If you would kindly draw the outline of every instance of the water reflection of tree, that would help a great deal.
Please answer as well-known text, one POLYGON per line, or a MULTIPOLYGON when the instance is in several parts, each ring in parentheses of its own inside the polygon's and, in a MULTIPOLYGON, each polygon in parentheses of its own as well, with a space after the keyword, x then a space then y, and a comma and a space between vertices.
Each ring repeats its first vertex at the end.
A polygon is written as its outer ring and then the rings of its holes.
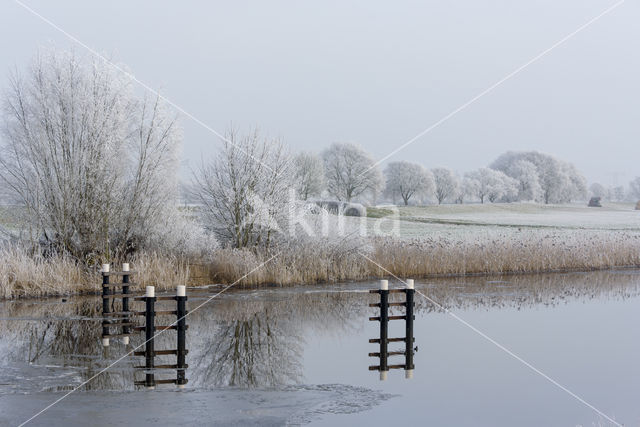
POLYGON ((198 385, 205 388, 225 386, 240 387, 270 387, 301 382, 303 369, 302 362, 305 333, 310 329, 328 328, 334 331, 342 331, 352 327, 359 318, 354 315, 363 298, 354 294, 306 294, 281 290, 285 296, 275 300, 244 300, 240 293, 203 309, 190 322, 198 342, 204 343, 194 347, 190 363, 191 376, 198 385))
MULTIPOLYGON (((76 298, 67 303, 13 303, 7 311, 8 318, 0 323, 0 339, 11 341, 5 358, 10 362, 38 366, 55 365, 70 369, 76 369, 81 383, 88 380, 111 362, 117 355, 114 349, 101 347, 101 317, 98 304, 94 298, 76 298)), ((125 362, 115 369, 97 377, 83 387, 87 390, 98 389, 122 389, 130 374, 125 372, 131 367, 125 362)), ((58 391, 72 388, 75 384, 53 385, 51 391, 58 391)))
POLYGON ((267 310, 262 313, 256 313, 244 320, 223 321, 206 340, 200 358, 196 365, 203 367, 202 372, 197 372, 198 380, 212 386, 267 387, 299 381, 302 376, 302 336, 294 331, 287 323, 275 318, 267 310))

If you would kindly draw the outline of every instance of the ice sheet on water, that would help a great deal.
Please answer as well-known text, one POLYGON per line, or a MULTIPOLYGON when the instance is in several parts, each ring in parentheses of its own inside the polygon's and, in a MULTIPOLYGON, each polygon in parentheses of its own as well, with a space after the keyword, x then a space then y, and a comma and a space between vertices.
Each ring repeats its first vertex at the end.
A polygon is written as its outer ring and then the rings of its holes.
MULTIPOLYGON (((337 384, 319 385, 293 386, 280 389, 263 390, 165 391, 158 390, 151 392, 94 392, 76 393, 53 407, 34 421, 33 425, 121 425, 135 420, 137 425, 147 425, 158 423, 169 425, 181 424, 186 425, 207 420, 208 425, 299 425, 308 423, 326 414, 350 414, 368 410, 394 396, 365 388, 337 384)), ((15 425, 25 420, 60 397, 61 393, 37 393, 26 397, 13 394, 4 396, 0 403, 0 424, 15 425)))

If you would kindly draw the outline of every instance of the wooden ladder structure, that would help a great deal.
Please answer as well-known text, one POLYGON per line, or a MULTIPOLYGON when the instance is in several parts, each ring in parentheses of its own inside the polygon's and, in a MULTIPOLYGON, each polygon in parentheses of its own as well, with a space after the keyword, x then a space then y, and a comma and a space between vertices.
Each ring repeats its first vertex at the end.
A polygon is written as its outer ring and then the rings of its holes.
POLYGON ((380 307, 380 316, 369 317, 370 321, 380 321, 380 337, 375 339, 370 339, 369 343, 379 343, 379 351, 369 353, 369 357, 375 357, 379 358, 379 365, 369 366, 369 370, 376 370, 380 372, 380 380, 386 381, 389 369, 404 369, 406 379, 413 378, 414 364, 414 347, 415 339, 413 334, 414 308, 414 293, 415 295, 414 282, 412 279, 408 279, 406 285, 406 289, 389 289, 387 280, 380 280, 380 289, 368 291, 380 295, 380 303, 369 304, 370 307, 380 307), (398 338, 388 338, 388 323, 392 320, 405 320, 405 336, 398 338), (400 306, 405 307, 405 315, 389 316, 389 307, 400 306), (396 351, 389 351, 388 344, 395 342, 404 342, 405 346, 404 350, 396 351), (405 302, 389 302, 389 294, 405 294, 405 302), (405 360, 404 364, 389 364, 389 357, 404 355, 405 360))
POLYGON ((186 307, 187 299, 185 286, 179 285, 175 296, 169 295, 155 296, 155 286, 147 286, 145 294, 133 294, 130 290, 135 284, 130 282, 130 276, 136 273, 129 270, 129 264, 125 263, 122 267, 122 271, 111 272, 109 264, 102 264, 102 345, 108 348, 111 338, 122 338, 122 342, 126 345, 130 344, 129 336, 145 332, 144 351, 134 351, 134 356, 144 356, 145 364, 134 368, 145 371, 145 381, 134 381, 134 385, 140 385, 152 389, 158 384, 174 384, 183 389, 188 382, 186 375, 187 364, 186 333, 187 328, 186 319, 187 311, 186 307), (176 349, 155 349, 155 339, 157 335, 171 329, 176 331, 176 349), (156 370, 176 369, 176 378, 166 379, 159 379, 155 378, 156 370), (176 321, 169 325, 155 325, 157 315, 176 315, 176 321), (155 364, 155 357, 165 355, 176 355, 176 364, 155 364), (175 301, 175 310, 156 310, 157 301, 175 301), (144 310, 131 310, 130 302, 144 302, 144 310), (120 311, 113 310, 114 299, 122 298, 120 311), (116 283, 110 283, 111 276, 121 276, 123 281, 116 283), (144 319, 144 325, 140 325, 133 320, 144 319), (122 287, 119 293, 117 287, 122 287))

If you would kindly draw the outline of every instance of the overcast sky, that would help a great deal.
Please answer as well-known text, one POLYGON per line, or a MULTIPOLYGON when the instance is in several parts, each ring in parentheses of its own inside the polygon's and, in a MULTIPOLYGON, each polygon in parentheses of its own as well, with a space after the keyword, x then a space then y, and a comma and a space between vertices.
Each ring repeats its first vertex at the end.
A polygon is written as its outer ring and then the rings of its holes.
MULTIPOLYGON (((380 159, 613 5, 617 0, 523 1, 315 1, 231 1, 227 2, 125 1, 98 2, 22 0, 30 7, 93 49, 113 55, 131 69, 138 79, 153 87, 194 116, 222 133, 232 123, 242 128, 259 126, 265 134, 282 137, 293 149, 318 151, 335 141, 357 142, 380 159)), ((485 166, 505 150, 540 150, 574 162, 590 181, 621 185, 640 173, 640 51, 640 4, 629 0, 389 159, 417 161, 428 167, 447 166, 461 172, 485 166)), ((0 1, 0 86, 5 87, 10 67, 24 68, 39 46, 74 47, 79 54, 85 49, 12 0, 0 1)), ((185 160, 192 164, 212 154, 219 145, 218 138, 189 118, 183 117, 185 160)))

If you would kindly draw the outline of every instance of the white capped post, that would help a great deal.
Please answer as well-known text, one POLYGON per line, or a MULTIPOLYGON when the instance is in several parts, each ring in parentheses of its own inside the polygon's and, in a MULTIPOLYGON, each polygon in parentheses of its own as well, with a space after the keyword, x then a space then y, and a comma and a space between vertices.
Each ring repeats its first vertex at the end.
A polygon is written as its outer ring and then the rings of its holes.
POLYGON ((184 285, 178 285, 177 288, 177 295, 178 297, 182 297, 186 296, 186 286, 184 285))
POLYGON ((148 297, 155 297, 155 287, 153 286, 146 286, 146 291, 145 296, 148 297))
POLYGON ((412 279, 406 279, 406 288, 409 289, 414 289, 414 280, 412 279))
POLYGON ((108 338, 102 338, 102 343, 103 347, 108 347, 110 344, 110 339, 108 338))
POLYGON ((389 289, 388 284, 388 280, 382 279, 384 280, 380 280, 380 290, 387 290, 389 289))
POLYGON ((126 337, 123 337, 122 341, 124 345, 129 345, 130 340, 128 336, 124 336, 126 337))
POLYGON ((102 264, 102 270, 100 270, 104 273, 108 273, 110 270, 110 264, 102 264))
POLYGON ((129 272, 130 270, 130 268, 129 263, 123 263, 122 266, 122 271, 125 272, 129 272))

